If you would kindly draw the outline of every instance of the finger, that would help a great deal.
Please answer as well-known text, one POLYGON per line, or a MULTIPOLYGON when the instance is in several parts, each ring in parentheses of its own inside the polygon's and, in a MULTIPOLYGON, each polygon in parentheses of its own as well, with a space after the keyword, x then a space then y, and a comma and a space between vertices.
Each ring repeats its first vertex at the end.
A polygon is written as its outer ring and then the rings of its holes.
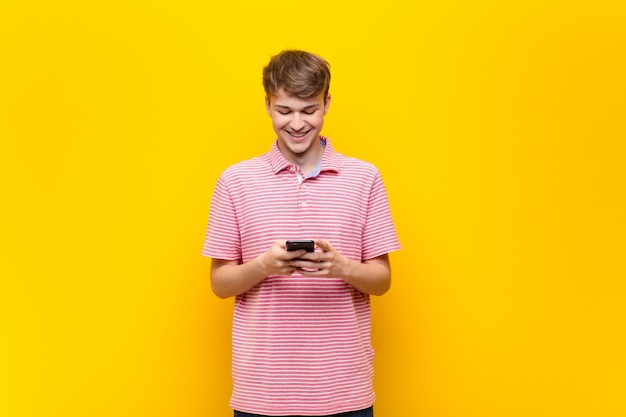
POLYGON ((299 269, 304 268, 308 270, 321 271, 325 271, 330 272, 331 264, 327 262, 316 262, 302 261, 298 261, 293 263, 292 264, 292 265, 299 269))
POLYGON ((320 252, 308 252, 304 251, 298 256, 297 257, 298 259, 305 260, 311 262, 317 262, 319 255, 320 252))
POLYGON ((316 245, 325 252, 332 250, 333 248, 329 241, 325 239, 316 239, 315 242, 316 245))
POLYGON ((300 258, 304 256, 307 252, 303 249, 298 249, 300 250, 292 251, 285 251, 286 255, 287 254, 289 255, 284 259, 291 260, 292 260, 296 258, 300 258))
POLYGON ((290 261, 289 266, 292 267, 297 268, 302 266, 301 263, 302 263, 300 259, 299 258, 295 258, 290 261))
POLYGON ((330 255, 326 252, 309 252, 300 256, 299 259, 305 260, 314 263, 327 262, 331 259, 331 255, 330 255))
POLYGON ((328 276, 329 272, 329 271, 325 269, 305 268, 297 268, 298 271, 301 275, 311 277, 321 277, 328 276))

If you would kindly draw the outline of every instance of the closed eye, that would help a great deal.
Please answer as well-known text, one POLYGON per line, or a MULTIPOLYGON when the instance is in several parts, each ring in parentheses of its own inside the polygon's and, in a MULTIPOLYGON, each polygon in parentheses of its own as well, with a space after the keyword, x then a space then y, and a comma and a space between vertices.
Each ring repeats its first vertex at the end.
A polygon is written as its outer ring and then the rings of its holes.
MULTIPOLYGON (((279 113, 282 115, 287 115, 291 113, 291 111, 283 110, 278 110, 278 114, 279 113)), ((316 110, 311 110, 313 111, 303 111, 301 112, 307 115, 312 115, 314 114, 316 110)))
MULTIPOLYGON (((320 107, 316 104, 312 105, 311 105, 301 108, 303 109, 295 110, 302 113, 306 115, 313 115, 319 108, 320 107)), ((277 105, 276 104, 275 109, 279 114, 283 115, 287 115, 295 111, 287 106, 280 105, 277 105)))

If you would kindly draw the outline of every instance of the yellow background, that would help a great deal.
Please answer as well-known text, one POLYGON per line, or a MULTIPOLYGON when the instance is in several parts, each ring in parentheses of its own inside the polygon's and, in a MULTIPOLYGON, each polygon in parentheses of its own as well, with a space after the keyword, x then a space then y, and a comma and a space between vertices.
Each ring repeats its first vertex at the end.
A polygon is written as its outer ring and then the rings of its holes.
POLYGON ((626 5, 621 1, 361 1, 272 2, 150 1, 0 1, 0 338, 0 416, 41 416, 228 416, 231 300, 219 300, 209 291, 209 261, 200 256, 212 189, 220 172, 230 164, 268 150, 274 137, 264 107, 260 73, 270 56, 289 46, 318 52, 331 61, 333 101, 324 130, 341 152, 374 162, 382 170, 404 250, 392 255, 394 282, 391 292, 373 300, 374 343, 376 351, 376 416, 477 417, 626 416, 626 223, 625 219, 626 5))

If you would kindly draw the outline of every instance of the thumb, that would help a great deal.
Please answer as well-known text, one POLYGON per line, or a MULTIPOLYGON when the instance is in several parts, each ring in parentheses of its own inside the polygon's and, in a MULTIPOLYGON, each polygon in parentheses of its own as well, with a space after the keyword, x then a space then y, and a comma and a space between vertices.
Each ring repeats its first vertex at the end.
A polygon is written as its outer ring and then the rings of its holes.
POLYGON ((317 246, 325 252, 330 251, 333 249, 333 248, 329 241, 325 239, 316 239, 315 242, 317 246))

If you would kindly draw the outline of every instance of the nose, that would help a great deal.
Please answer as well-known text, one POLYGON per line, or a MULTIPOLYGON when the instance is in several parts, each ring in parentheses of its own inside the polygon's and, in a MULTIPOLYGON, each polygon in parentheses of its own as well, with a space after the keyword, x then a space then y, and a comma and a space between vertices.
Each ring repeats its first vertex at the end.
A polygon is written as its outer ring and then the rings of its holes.
POLYGON ((305 123, 304 119, 300 113, 298 112, 293 112, 292 114, 292 118, 290 122, 290 126, 293 131, 298 131, 304 128, 305 127, 305 123))

